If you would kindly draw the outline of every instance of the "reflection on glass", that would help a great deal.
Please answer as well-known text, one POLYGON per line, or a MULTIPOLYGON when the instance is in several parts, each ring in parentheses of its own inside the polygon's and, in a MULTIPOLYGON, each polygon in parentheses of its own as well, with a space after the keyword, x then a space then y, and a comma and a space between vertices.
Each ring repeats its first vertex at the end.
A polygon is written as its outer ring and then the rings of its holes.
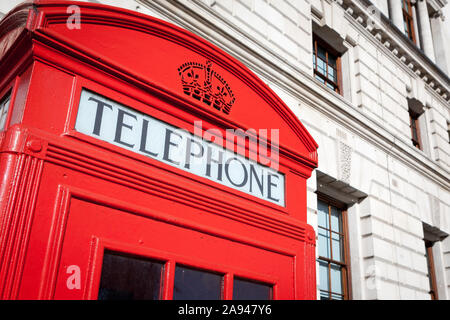
POLYGON ((331 258, 330 245, 330 235, 328 230, 325 230, 321 228, 318 228, 318 237, 319 255, 320 257, 331 258))
POLYGON ((332 231, 337 232, 342 232, 341 227, 341 211, 336 208, 336 207, 331 206, 331 227, 332 231))
POLYGON ((328 265, 326 262, 320 261, 319 262, 319 282, 320 282, 319 286, 320 290, 329 291, 329 280, 328 265))
POLYGON ((235 278, 233 282, 233 300, 270 300, 271 298, 272 286, 267 284, 259 283, 238 278, 235 278))
POLYGON ((164 267, 163 263, 150 260, 143 258, 139 258, 125 255, 113 252, 105 252, 103 260, 100 286, 98 296, 98 300, 157 300, 160 298, 162 275, 164 267))
POLYGON ((328 205, 325 203, 319 200, 318 203, 318 225, 324 228, 329 229, 328 222, 329 224, 328 211, 328 205))
POLYGON ((326 62, 323 60, 319 58, 317 61, 317 71, 324 75, 326 75, 326 62))
POLYGON ((342 240, 340 235, 335 233, 332 233, 332 251, 333 255, 332 259, 338 261, 343 261, 343 252, 341 242, 342 240))
POLYGON ((331 267, 330 271, 331 283, 331 290, 333 293, 337 293, 342 294, 342 278, 340 265, 332 264, 329 266, 331 267))
POLYGON ((173 295, 173 300, 217 300, 221 299, 222 291, 222 275, 180 266, 176 266, 175 271, 175 275, 173 295))

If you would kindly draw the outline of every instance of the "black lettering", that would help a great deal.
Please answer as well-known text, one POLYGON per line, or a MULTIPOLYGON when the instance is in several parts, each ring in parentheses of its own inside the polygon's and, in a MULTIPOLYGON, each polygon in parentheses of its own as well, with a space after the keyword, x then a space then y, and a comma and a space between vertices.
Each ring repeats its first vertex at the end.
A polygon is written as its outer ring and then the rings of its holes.
POLYGON ((171 140, 171 136, 172 134, 176 135, 180 138, 182 138, 183 137, 179 134, 167 128, 166 129, 166 133, 165 137, 164 150, 163 158, 164 160, 172 163, 178 165, 180 165, 180 163, 169 158, 170 146, 174 146, 178 147, 178 144, 172 142, 171 140))
POLYGON ((185 164, 184 168, 188 169, 190 168, 190 164, 191 156, 195 157, 200 158, 202 157, 204 153, 204 149, 202 145, 196 141, 191 138, 190 137, 187 141, 186 151, 185 164), (193 143, 197 145, 200 149, 199 153, 196 153, 198 154, 192 152, 192 145, 193 143))
POLYGON ((264 171, 263 173, 260 180, 258 176, 255 168, 253 164, 250 164, 250 182, 249 189, 251 193, 252 191, 253 181, 253 177, 254 177, 256 181, 262 195, 264 195, 264 171))
POLYGON ((140 148, 139 150, 144 153, 150 155, 154 157, 158 157, 158 153, 154 153, 149 150, 146 149, 147 138, 148 132, 148 125, 149 121, 145 119, 143 119, 143 124, 141 136, 140 148))
POLYGON ((90 101, 94 101, 97 103, 97 107, 95 119, 93 134, 100 136, 100 131, 102 120, 104 107, 108 107, 109 109, 113 110, 113 107, 110 105, 100 100, 91 97, 87 100, 90 101))
POLYGON ((136 120, 138 120, 136 116, 121 109, 118 109, 118 116, 116 126, 115 138, 114 141, 118 143, 122 144, 130 148, 134 148, 134 144, 129 144, 125 142, 121 141, 122 129, 124 127, 132 130, 133 128, 132 126, 124 123, 124 115, 127 115, 134 118, 136 120))
POLYGON ((212 158, 212 149, 210 145, 208 145, 207 148, 207 158, 206 171, 206 175, 211 178, 211 163, 213 162, 218 164, 218 167, 217 180, 222 181, 222 175, 223 157, 223 153, 222 151, 218 151, 219 156, 217 160, 213 159, 212 158))
POLYGON ((268 184, 268 198, 275 201, 279 202, 281 200, 272 197, 272 186, 279 186, 275 183, 272 183, 272 177, 277 177, 275 178, 279 179, 279 177, 278 175, 268 174, 268 180, 267 178, 268 184))
POLYGON ((225 164, 225 172, 228 179, 231 183, 233 185, 236 187, 240 187, 244 186, 247 182, 248 178, 248 174, 247 169, 245 166, 238 158, 234 157, 229 159, 228 159, 225 164), (242 182, 240 183, 236 183, 231 180, 229 173, 229 165, 232 160, 238 161, 241 165, 244 171, 244 178, 242 182))

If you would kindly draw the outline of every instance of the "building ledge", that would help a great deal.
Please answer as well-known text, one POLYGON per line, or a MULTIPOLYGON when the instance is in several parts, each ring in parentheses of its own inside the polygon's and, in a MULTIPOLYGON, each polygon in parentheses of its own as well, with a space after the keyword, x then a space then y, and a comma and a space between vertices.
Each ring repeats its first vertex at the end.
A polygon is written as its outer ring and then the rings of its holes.
POLYGON ((337 1, 344 9, 348 15, 349 15, 374 37, 379 41, 395 56, 427 84, 429 88, 446 101, 450 101, 450 78, 432 61, 426 56, 424 52, 420 49, 410 40, 384 15, 378 11, 380 17, 380 21, 374 21, 374 16, 370 14, 368 8, 375 5, 369 0, 361 0, 357 1, 351 0, 344 0, 342 1, 337 1), (375 28, 371 22, 378 24, 380 28, 375 28))

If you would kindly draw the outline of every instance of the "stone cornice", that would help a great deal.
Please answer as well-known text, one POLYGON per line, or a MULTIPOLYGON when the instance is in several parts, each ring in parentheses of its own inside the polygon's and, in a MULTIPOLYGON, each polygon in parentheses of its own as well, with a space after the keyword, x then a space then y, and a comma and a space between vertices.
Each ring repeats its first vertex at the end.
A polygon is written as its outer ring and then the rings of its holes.
POLYGON ((373 5, 371 1, 367 0, 344 0, 342 1, 337 1, 351 17, 367 30, 372 36, 383 44, 395 56, 406 66, 410 69, 427 84, 428 87, 445 101, 450 101, 450 78, 441 70, 412 42, 379 11, 380 19, 376 19, 375 15, 371 15, 368 8, 373 5))
POLYGON ((207 5, 201 1, 186 2, 161 0, 138 0, 142 4, 151 8, 169 20, 201 36, 222 48, 241 61, 266 81, 274 83, 304 104, 317 110, 354 134, 372 143, 376 147, 390 155, 397 160, 427 177, 445 189, 450 188, 449 172, 447 168, 433 161, 421 151, 397 137, 385 128, 383 124, 362 113, 359 109, 341 96, 321 85, 308 74, 299 69, 296 69, 281 57, 266 48, 260 47, 257 40, 247 34, 243 34, 241 30, 224 19, 207 5))
POLYGON ((448 2, 448 0, 427 0, 427 1, 434 10, 438 10, 443 8, 448 2))

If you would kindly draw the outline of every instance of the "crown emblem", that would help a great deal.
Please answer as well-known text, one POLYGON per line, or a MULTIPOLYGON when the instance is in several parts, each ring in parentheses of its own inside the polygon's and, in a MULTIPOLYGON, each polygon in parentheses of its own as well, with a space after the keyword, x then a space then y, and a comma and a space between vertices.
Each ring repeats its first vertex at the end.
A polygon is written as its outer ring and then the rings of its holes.
POLYGON ((178 72, 181 78, 182 87, 185 94, 191 96, 196 99, 225 113, 225 114, 229 114, 235 101, 234 95, 231 89, 225 80, 216 72, 212 68, 212 63, 207 60, 206 65, 194 62, 189 62, 185 63, 178 68, 178 72))

